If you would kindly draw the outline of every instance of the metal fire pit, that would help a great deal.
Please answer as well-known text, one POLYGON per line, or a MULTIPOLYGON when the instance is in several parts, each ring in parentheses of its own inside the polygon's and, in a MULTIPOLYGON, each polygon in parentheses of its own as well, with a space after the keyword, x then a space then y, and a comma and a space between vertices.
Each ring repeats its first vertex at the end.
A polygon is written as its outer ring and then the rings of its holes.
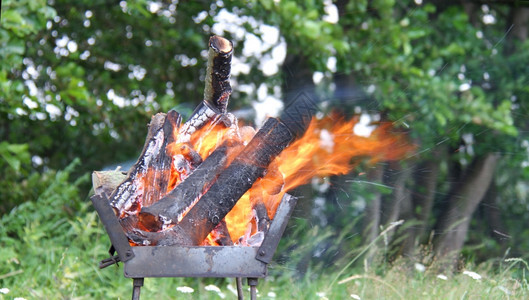
MULTIPOLYGON (((112 242, 111 255, 116 251, 117 255, 100 262, 100 269, 120 261, 124 263, 124 277, 133 278, 133 288, 132 299, 139 299, 140 291, 144 277, 225 277, 248 278, 251 292, 251 299, 255 299, 256 293, 257 278, 264 278, 267 274, 267 267, 273 256, 293 210, 297 202, 297 198, 288 194, 283 197, 269 228, 260 247, 228 246, 131 246, 121 226, 110 205, 107 197, 103 193, 90 198, 112 242)), ((242 299, 242 291, 239 280, 238 285, 239 299, 242 299)))

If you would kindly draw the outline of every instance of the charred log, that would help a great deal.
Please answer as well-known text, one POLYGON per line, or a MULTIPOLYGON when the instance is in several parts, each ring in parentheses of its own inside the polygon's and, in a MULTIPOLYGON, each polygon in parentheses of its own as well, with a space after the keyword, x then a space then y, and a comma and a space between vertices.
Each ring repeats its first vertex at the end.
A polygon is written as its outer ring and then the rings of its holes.
POLYGON ((194 111, 188 121, 186 121, 179 133, 179 137, 180 141, 188 141, 192 134, 210 122, 213 123, 223 122, 228 128, 237 122, 233 115, 227 113, 227 108, 229 97, 232 91, 229 79, 230 77, 233 48, 231 41, 218 36, 212 36, 209 42, 208 61, 206 75, 204 94, 204 99, 194 111))
POLYGON ((222 246, 232 246, 233 244, 226 222, 223 219, 217 226, 214 230, 215 234, 216 237, 214 241, 219 245, 222 246))
POLYGON ((161 230, 164 224, 176 224, 183 213, 200 197, 219 174, 226 166, 228 155, 228 145, 224 145, 219 147, 202 162, 183 182, 178 185, 169 193, 157 202, 150 206, 142 207, 139 217, 142 224, 153 231, 157 231, 161 230))
POLYGON ((209 41, 209 45, 208 60, 206 76, 206 82, 204 94, 204 100, 214 105, 214 107, 222 113, 226 113, 229 97, 232 91, 229 80, 230 77, 233 48, 231 41, 218 36, 212 36, 209 41))
POLYGON ((257 229, 257 231, 262 232, 266 234, 270 224, 270 219, 265 205, 260 198, 261 201, 257 201, 257 202, 253 207, 255 214, 257 229))
POLYGON ((181 123, 181 117, 176 111, 172 110, 167 113, 162 129, 163 137, 163 144, 158 154, 154 156, 150 164, 151 168, 144 178, 143 189, 143 199, 141 205, 144 206, 148 206, 154 203, 164 195, 167 193, 171 171, 172 161, 172 156, 167 153, 169 145, 174 142, 174 132, 177 130, 181 123))
MULTIPOLYGON (((154 116, 149 124, 149 128, 145 144, 139 159, 129 171, 125 180, 115 189, 110 198, 110 203, 118 216, 127 212, 128 211, 134 211, 137 205, 143 201, 142 199, 143 195, 138 189, 139 185, 134 183, 146 175, 150 166, 158 157, 162 151, 165 137, 163 128, 165 124, 166 114, 159 113, 154 116)), ((178 122, 181 120, 177 112, 173 117, 178 122)))

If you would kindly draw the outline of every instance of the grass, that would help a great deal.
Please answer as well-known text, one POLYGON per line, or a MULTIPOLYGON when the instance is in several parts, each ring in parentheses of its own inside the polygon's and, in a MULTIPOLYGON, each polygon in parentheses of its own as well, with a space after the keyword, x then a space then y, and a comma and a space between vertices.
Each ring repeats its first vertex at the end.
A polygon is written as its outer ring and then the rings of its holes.
MULTIPOLYGON (((132 280, 124 278, 122 268, 113 266, 102 270, 98 269, 98 262, 107 257, 110 243, 101 223, 88 200, 78 196, 76 187, 87 177, 70 184, 68 179, 71 168, 57 173, 45 192, 37 200, 24 203, 0 219, 0 299, 131 299, 132 280)), ((501 264, 487 263, 476 266, 468 264, 463 272, 450 274, 437 272, 435 267, 426 268, 403 260, 381 270, 357 266, 366 251, 376 252, 377 243, 372 243, 350 253, 333 266, 311 268, 301 277, 287 264, 270 264, 270 276, 260 281, 258 288, 260 299, 529 299, 529 288, 526 274, 529 270, 527 262, 519 258, 502 259, 501 264)), ((142 293, 143 299, 236 299, 235 279, 159 278, 146 278, 142 293)), ((319 244, 319 240, 306 235, 310 238, 298 238, 309 247, 310 239, 319 244)), ((314 232, 318 236, 323 236, 324 232, 314 232)), ((297 254, 291 254, 293 261, 297 254)))

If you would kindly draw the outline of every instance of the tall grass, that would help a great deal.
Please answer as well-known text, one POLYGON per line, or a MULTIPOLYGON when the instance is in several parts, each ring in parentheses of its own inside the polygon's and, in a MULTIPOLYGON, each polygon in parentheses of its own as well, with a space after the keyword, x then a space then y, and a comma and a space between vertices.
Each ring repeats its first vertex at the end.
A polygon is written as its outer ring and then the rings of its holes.
MULTIPOLYGON (((411 264, 407 261, 396 262, 393 266, 380 269, 362 266, 366 253, 377 255, 379 261, 384 259, 385 249, 378 242, 384 238, 384 231, 374 242, 364 246, 357 245, 349 251, 340 251, 338 244, 348 240, 349 228, 338 234, 316 226, 299 228, 282 241, 283 245, 275 263, 270 265, 270 276, 260 281, 258 288, 260 299, 518 299, 529 298, 529 288, 526 274, 529 270, 527 262, 520 258, 504 258, 500 267, 496 264, 467 265, 464 272, 443 275, 434 267, 426 268, 420 264, 411 264), (331 263, 311 264, 302 272, 298 272, 297 268, 305 258, 313 258, 323 246, 329 251, 344 256, 331 263)), ((130 299, 133 282, 123 276, 122 267, 113 266, 102 270, 98 269, 98 261, 108 256, 109 240, 89 200, 78 193, 78 186, 88 180, 88 175, 74 181, 69 178, 75 163, 63 171, 51 174, 47 188, 38 199, 22 204, 0 218, 0 299, 130 299)), ((235 279, 159 278, 147 278, 141 294, 144 299, 235 299, 235 279)))

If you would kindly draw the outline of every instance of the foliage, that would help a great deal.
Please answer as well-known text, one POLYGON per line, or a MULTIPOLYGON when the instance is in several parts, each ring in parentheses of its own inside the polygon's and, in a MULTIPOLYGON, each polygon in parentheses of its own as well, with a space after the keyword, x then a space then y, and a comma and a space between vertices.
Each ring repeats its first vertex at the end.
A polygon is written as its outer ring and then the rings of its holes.
MULTIPOLYGON (((71 184, 70 177, 73 170, 80 162, 74 162, 68 168, 55 174, 48 187, 38 200, 25 202, 0 218, 0 299, 23 298, 60 299, 129 298, 133 281, 123 277, 122 267, 111 267, 101 270, 97 268, 97 262, 108 256, 107 247, 110 243, 95 212, 90 209, 89 202, 79 196, 79 184, 87 180, 86 176, 71 184)), ((525 275, 529 270, 525 261, 516 258, 504 259, 499 269, 488 264, 477 266, 469 265, 465 268, 478 273, 483 279, 476 280, 466 274, 454 274, 444 273, 446 280, 439 278, 440 272, 434 268, 425 271, 418 267, 411 267, 408 262, 398 263, 392 268, 375 271, 367 265, 367 270, 360 267, 347 267, 339 277, 335 270, 341 270, 349 260, 356 259, 359 251, 355 251, 337 264, 338 268, 314 265, 300 278, 291 264, 296 259, 283 262, 279 261, 272 263, 269 278, 260 281, 258 288, 261 299, 334 299, 349 298, 351 294, 358 295, 361 299, 382 298, 396 298, 413 299, 418 297, 427 299, 472 297, 481 298, 526 297, 529 292, 529 286, 525 275), (343 283, 330 284, 336 277, 341 281, 352 276, 356 279, 343 283)), ((196 299, 219 299, 235 297, 235 284, 232 279, 146 278, 141 296, 146 297, 196 299), (182 287, 191 287, 194 291, 188 295, 178 290, 182 287)), ((320 227, 307 231, 304 224, 298 224, 292 240, 282 240, 282 249, 289 248, 297 241, 303 241, 301 248, 289 250, 288 257, 303 257, 299 251, 306 253, 306 249, 315 246, 321 247, 321 240, 333 234, 320 227)), ((377 250, 383 256, 384 247, 377 250)), ((368 247, 378 249, 375 244, 368 247)))

